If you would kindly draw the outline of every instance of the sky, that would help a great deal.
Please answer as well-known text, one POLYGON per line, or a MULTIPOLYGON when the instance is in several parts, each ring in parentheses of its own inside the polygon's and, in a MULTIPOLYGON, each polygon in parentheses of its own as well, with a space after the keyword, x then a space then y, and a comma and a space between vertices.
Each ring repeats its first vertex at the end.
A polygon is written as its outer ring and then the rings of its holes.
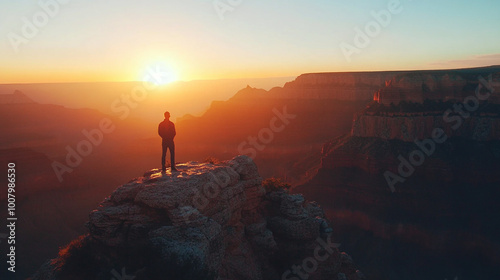
POLYGON ((0 0, 0 83, 128 81, 143 79, 150 68, 160 66, 173 75, 171 79, 188 80, 235 78, 258 78, 292 76, 313 72, 399 70, 459 68, 500 64, 500 38, 498 30, 500 23, 500 0, 465 1, 461 0, 267 0, 105 0, 18 0, 14 1, 0 0))

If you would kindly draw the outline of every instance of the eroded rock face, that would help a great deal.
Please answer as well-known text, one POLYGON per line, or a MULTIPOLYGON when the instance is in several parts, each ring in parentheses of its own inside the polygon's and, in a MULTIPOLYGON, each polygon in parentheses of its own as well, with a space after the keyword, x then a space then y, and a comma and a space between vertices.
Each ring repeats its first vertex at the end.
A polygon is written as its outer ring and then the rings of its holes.
POLYGON ((395 139, 407 142, 412 142, 417 139, 422 140, 422 139, 431 138, 435 129, 440 129, 449 137, 462 137, 478 141, 487 141, 496 139, 500 139, 500 119, 496 116, 492 117, 486 116, 474 116, 466 118, 459 117, 458 115, 446 116, 444 114, 424 115, 423 112, 420 116, 409 113, 406 115, 401 114, 393 116, 381 116, 359 115, 353 120, 352 136, 365 137, 372 137, 390 140, 395 139), (455 119, 451 121, 452 116, 455 119), (456 121, 457 117, 460 122, 456 121))
POLYGON ((352 101, 359 100, 369 100, 373 98, 373 93, 384 87, 386 81, 403 72, 360 72, 340 73, 318 73, 302 74, 295 80, 284 85, 282 92, 275 92, 276 96, 281 96, 289 98, 297 98, 302 99, 306 98, 321 99, 327 99, 348 100, 352 101))
MULTIPOLYGON (((93 248, 89 258, 80 262, 99 264, 99 275, 104 277, 118 264, 135 272, 135 279, 160 279, 159 270, 181 279, 201 279, 192 271, 202 271, 205 279, 250 279, 296 279, 298 272, 292 272, 292 265, 307 266, 299 272, 311 279, 335 279, 340 272, 349 279, 361 279, 352 262, 347 264, 329 235, 332 231, 319 204, 306 202, 302 195, 290 195, 284 191, 266 193, 256 166, 249 157, 239 156, 229 161, 217 164, 191 162, 178 165, 179 172, 171 174, 154 170, 117 188, 97 209, 90 213, 88 225, 89 235, 83 240, 88 247, 93 248), (156 262, 168 266, 186 268, 187 272, 174 273, 165 268, 157 268, 156 262), (144 254, 133 253, 142 250, 144 254), (155 256, 151 260, 149 254, 155 256)), ((67 275, 68 271, 78 276, 78 271, 64 264, 63 257, 43 266, 33 279, 65 279, 60 275, 67 275)))
MULTIPOLYGON (((392 103, 397 105, 402 101, 421 103, 425 100, 444 100, 462 101, 467 97, 475 94, 475 90, 479 87, 483 88, 487 88, 491 91, 499 91, 500 73, 496 72, 498 68, 485 69, 483 70, 473 69, 455 70, 415 72, 399 74, 386 81, 386 86, 375 92, 374 98, 377 102, 388 105, 392 103)), ((500 99, 497 95, 492 97, 488 100, 493 103, 500 103, 500 99)))
MULTIPOLYGON (((498 247, 498 227, 491 226, 491 221, 499 210, 496 193, 500 182, 500 140, 482 141, 460 138, 451 138, 444 143, 435 145, 435 151, 420 164, 413 166, 410 157, 417 151, 424 153, 415 143, 371 137, 346 136, 333 140, 325 145, 323 152, 322 165, 315 177, 306 184, 292 189, 321 203, 329 218, 335 221, 335 232, 340 234, 343 242, 348 239, 354 246, 347 250, 356 257, 356 262, 362 266, 367 275, 380 279, 430 279, 438 270, 459 271, 466 275, 473 275, 480 270, 485 279, 498 277, 498 271, 495 265, 495 256, 488 250, 498 247), (443 268, 433 265, 432 258, 452 260, 449 267, 443 268), (406 176, 402 181, 391 185, 386 174, 406 176), (393 267, 405 267, 395 275, 386 278, 386 271, 393 271, 393 267), (422 271, 414 275, 414 267, 433 267, 422 271), (410 261, 401 263, 400 259, 418 259, 418 266, 410 261), (474 268, 457 266, 465 262, 474 264, 474 268), (382 256, 379 263, 373 264, 374 256, 382 256), (403 173, 408 166, 415 169, 410 173, 403 173), (371 258, 365 258, 367 249, 372 252, 371 258), (361 247, 358 240, 366 240, 361 247), (468 251, 461 254, 454 253, 461 250, 468 251), (410 163, 404 166, 403 160, 410 163), (474 261, 480 256, 481 261, 474 261), (462 225, 479 225, 468 227, 462 225)), ((341 274, 338 279, 345 279, 341 274)))
POLYGON ((431 138, 435 129, 439 129, 448 137, 461 137, 477 141, 488 141, 500 139, 500 116, 498 107, 500 103, 500 75, 498 66, 472 69, 431 71, 419 71, 410 73, 400 74, 387 81, 385 87, 375 93, 374 102, 365 109, 354 116, 351 136, 364 137, 371 137, 389 140, 401 140, 407 142, 431 138))
MULTIPOLYGON (((353 246, 350 251, 359 256, 358 261, 371 277, 383 279, 423 279, 431 277, 438 271, 454 270, 466 275, 476 275, 480 270, 483 278, 499 278, 496 266, 492 265, 496 259, 489 251, 490 247, 498 248, 498 227, 491 226, 492 213, 499 213, 496 196, 490 195, 497 192, 500 179, 500 146, 499 83, 498 66, 493 68, 419 72, 396 76, 387 83, 385 88, 375 94, 375 101, 362 111, 355 115, 351 134, 334 139, 324 144, 321 168, 315 177, 305 184, 292 189, 322 203, 329 218, 338 222, 336 230, 343 239, 356 243, 364 239, 367 243, 353 246), (434 266, 431 258, 447 259, 451 265, 445 268, 434 266), (488 260, 477 262, 475 269, 457 264, 474 263, 475 259, 488 260), (373 251, 374 258, 365 258, 367 249, 373 251), (386 271, 394 271, 395 266, 400 270, 392 275, 387 275, 386 271), (391 180, 392 175, 401 176, 399 181, 391 180), (387 254, 380 262, 373 262, 378 257, 387 254), (474 97, 482 101, 475 104, 474 97), (486 100, 477 96, 489 96, 486 100), (469 228, 462 225, 475 224, 469 228), (418 260, 406 262, 401 259, 418 260)), ((339 273, 337 279, 346 279, 346 275, 339 273)), ((341 256, 344 261, 349 262, 349 257, 341 256)))

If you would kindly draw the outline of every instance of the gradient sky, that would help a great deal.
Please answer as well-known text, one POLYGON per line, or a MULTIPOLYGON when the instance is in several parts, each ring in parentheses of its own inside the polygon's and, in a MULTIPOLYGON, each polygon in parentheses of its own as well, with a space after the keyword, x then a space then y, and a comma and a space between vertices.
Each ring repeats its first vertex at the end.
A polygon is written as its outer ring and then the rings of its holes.
MULTIPOLYGON (((120 0, 66 0, 68 4, 61 4, 59 12, 40 28, 35 36, 19 46, 16 53, 8 37, 14 34, 22 36, 23 16, 32 22, 34 15, 42 10, 37 1, 20 0, 12 1, 0 0, 0 33, 2 37, 0 45, 0 83, 86 81, 121 81, 140 80, 149 67, 156 65, 169 68, 182 80, 227 78, 292 76, 310 72, 454 68, 500 64, 500 39, 498 28, 500 24, 500 0, 465 1, 461 0, 399 0, 403 11, 393 15, 389 24, 381 29, 378 35, 372 38, 370 43, 348 61, 339 46, 343 41, 354 46, 355 27, 363 29, 373 19, 371 12, 386 9, 390 0, 243 0, 221 19, 213 3, 227 3, 227 0, 148 0, 144 1, 120 0)), ((40 0, 47 3, 56 0, 40 0)))

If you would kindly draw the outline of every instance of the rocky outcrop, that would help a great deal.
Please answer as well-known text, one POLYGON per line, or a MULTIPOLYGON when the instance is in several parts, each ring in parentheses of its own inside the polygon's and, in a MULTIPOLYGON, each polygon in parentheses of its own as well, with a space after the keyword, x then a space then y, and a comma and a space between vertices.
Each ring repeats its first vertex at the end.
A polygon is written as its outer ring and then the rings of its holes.
POLYGON ((308 202, 300 195, 291 195, 283 191, 265 192, 256 166, 249 157, 239 156, 229 161, 217 164, 191 162, 177 165, 180 172, 171 174, 154 170, 118 188, 90 214, 88 224, 89 234, 60 252, 60 257, 49 262, 40 269, 33 279, 65 279, 66 275, 72 275, 73 279, 107 279, 122 268, 136 279, 183 279, 253 279, 293 279, 299 274, 310 279, 362 279, 362 273, 356 270, 349 257, 336 249, 339 245, 332 242, 331 237, 332 230, 324 216, 323 210, 315 203, 308 202), (79 258, 76 265, 70 265, 73 258, 79 258), (291 266, 298 265, 298 270, 291 266))

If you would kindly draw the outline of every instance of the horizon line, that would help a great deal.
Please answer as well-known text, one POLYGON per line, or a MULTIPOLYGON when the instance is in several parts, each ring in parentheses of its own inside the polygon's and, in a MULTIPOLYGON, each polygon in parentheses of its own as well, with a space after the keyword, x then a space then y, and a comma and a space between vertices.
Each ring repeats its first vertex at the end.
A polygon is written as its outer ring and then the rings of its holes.
MULTIPOLYGON (((337 73, 341 74, 350 73, 366 73, 389 72, 433 71, 444 71, 463 70, 474 69, 489 68, 500 67, 500 65, 496 64, 488 65, 470 67, 450 68, 441 68, 435 69, 431 68, 421 69, 407 69, 403 70, 399 69, 387 70, 368 70, 340 71, 334 71, 304 72, 298 75, 270 76, 272 77, 250 77, 228 78, 201 79, 183 80, 178 80, 161 86, 166 86, 178 83, 182 83, 202 81, 213 81, 232 80, 255 79, 268 79, 289 78, 298 77, 302 75, 319 74, 330 74, 337 73)), ((87 84, 110 83, 141 83, 146 81, 132 80, 128 80, 124 81, 72 81, 50 82, 0 82, 0 85, 24 85, 47 84, 87 84)))

